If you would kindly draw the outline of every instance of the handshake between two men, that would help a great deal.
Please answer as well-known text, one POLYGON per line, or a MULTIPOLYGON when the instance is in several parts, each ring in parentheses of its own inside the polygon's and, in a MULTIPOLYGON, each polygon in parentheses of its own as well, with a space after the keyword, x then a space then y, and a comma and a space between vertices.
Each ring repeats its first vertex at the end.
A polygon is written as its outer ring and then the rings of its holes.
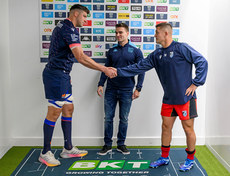
POLYGON ((105 67, 105 72, 104 70, 105 75, 109 77, 109 78, 113 78, 117 76, 117 69, 113 67, 105 67))

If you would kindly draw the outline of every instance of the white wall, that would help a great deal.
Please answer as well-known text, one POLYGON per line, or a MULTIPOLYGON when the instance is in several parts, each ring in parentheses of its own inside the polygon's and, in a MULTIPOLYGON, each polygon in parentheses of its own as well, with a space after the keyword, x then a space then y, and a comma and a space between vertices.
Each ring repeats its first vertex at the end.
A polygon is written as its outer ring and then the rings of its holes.
POLYGON ((1 0, 0 13, 0 19, 1 23, 0 34, 0 78, 1 85, 0 88, 0 158, 2 157, 7 150, 11 147, 10 142, 10 127, 8 121, 9 123, 10 118, 8 114, 9 106, 10 105, 6 103, 9 103, 8 99, 10 96, 9 88, 10 82, 10 77, 9 46, 9 23, 8 6, 8 2, 7 0, 3 0, 2 2, 1 0))
MULTIPOLYGON (((12 87, 14 91, 11 92, 13 97, 12 106, 14 110, 10 112, 13 123, 11 128, 14 145, 42 145, 42 126, 46 113, 47 107, 42 84, 41 75, 44 65, 39 62, 39 4, 37 0, 23 0, 19 1, 13 0, 9 0, 10 24, 10 50, 12 82, 12 87)), ((103 145, 103 100, 96 95, 97 83, 100 73, 86 68, 79 64, 75 64, 72 73, 73 92, 75 99, 75 111, 73 125, 73 140, 76 145, 103 145)), ((156 71, 152 70, 147 72, 141 97, 133 102, 130 117, 128 133, 127 145, 160 145, 161 124, 160 111, 163 92, 155 72, 156 71)), ((182 20, 182 28, 181 38, 207 57, 207 32, 208 25, 202 22, 207 20, 208 16, 205 1, 192 0, 183 2, 181 9, 183 9, 182 20), (204 30, 200 31, 196 25, 203 23, 204 30), (191 10, 196 8, 196 14, 191 10)), ((202 86, 198 91, 198 107, 199 117, 196 121, 195 127, 197 132, 197 144, 201 145, 205 144, 204 138, 205 136, 205 111, 204 107, 205 99, 205 90, 202 86)), ((173 145, 185 145, 185 136, 179 120, 177 120, 173 132, 173 145)), ((55 127, 53 145, 62 145, 62 132, 60 126, 60 120, 55 127)), ((115 127, 118 125, 116 120, 115 127)))
POLYGON ((230 132, 229 128, 230 122, 229 110, 230 104, 230 94, 229 89, 230 83, 229 68, 230 62, 229 53, 230 49, 229 44, 230 39, 229 30, 230 26, 229 22, 229 18, 230 12, 229 13, 230 1, 228 0, 224 0, 216 1, 212 0, 210 4, 210 14, 209 37, 208 47, 209 53, 208 52, 209 64, 209 69, 207 85, 207 91, 206 114, 206 142, 209 147, 218 158, 220 158, 225 165, 228 166, 228 170, 230 171, 230 132))

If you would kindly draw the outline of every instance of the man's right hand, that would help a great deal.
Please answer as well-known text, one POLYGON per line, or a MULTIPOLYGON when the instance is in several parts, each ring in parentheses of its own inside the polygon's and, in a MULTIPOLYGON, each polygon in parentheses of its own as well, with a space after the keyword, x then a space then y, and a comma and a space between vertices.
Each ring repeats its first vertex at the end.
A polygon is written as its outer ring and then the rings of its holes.
POLYGON ((117 76, 117 69, 112 67, 106 67, 106 70, 105 68, 104 72, 106 75, 107 76, 110 78, 113 78, 117 76))
POLYGON ((99 86, 97 90, 97 92, 98 96, 102 97, 103 93, 103 87, 101 86, 99 86))

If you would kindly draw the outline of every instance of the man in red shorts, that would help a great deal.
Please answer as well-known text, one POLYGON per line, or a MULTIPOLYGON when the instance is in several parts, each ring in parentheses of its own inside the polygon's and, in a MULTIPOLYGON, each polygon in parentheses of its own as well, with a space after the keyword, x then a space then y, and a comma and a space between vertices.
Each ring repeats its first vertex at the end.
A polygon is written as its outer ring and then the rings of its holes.
POLYGON ((179 116, 186 135, 187 148, 185 149, 187 153, 187 158, 184 164, 180 166, 180 171, 188 171, 193 167, 195 150, 196 136, 194 130, 194 118, 197 117, 196 99, 196 95, 195 91, 197 87, 203 85, 205 82, 207 74, 208 66, 207 60, 199 53, 187 44, 173 41, 172 36, 172 26, 168 23, 161 23, 156 26, 156 31, 155 33, 156 43, 161 44, 163 48, 158 48, 147 57, 136 64, 131 65, 121 68, 117 68, 117 75, 123 77, 128 77, 145 72, 155 67, 156 71, 164 91, 163 103, 161 112, 162 118, 162 132, 161 147, 162 155, 158 160, 150 164, 150 168, 156 168, 160 166, 169 164, 169 157, 170 145, 172 137, 172 128, 177 116, 179 116), (195 78, 192 78, 192 68, 194 64, 196 70, 196 74, 195 78))

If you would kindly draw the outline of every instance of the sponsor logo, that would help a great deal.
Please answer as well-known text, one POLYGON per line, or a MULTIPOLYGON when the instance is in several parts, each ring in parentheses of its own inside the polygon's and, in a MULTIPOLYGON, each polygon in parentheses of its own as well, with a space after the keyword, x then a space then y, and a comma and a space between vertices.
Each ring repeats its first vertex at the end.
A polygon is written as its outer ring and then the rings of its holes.
POLYGON ((143 32, 144 35, 154 35, 155 34, 155 30, 153 29, 144 29, 143 32))
POLYGON ((131 29, 131 34, 141 34, 142 33, 142 29, 131 29))
MULTIPOLYGON (((128 161, 122 160, 105 160, 100 162, 100 160, 81 160, 79 161, 75 161, 68 170, 94 170, 92 169, 101 170, 107 170, 107 174, 111 174, 113 173, 109 171, 112 170, 121 170, 119 169, 128 170, 144 170, 148 168, 149 166, 150 160, 132 160, 128 161)), ((103 56, 103 52, 96 52, 95 51, 94 56, 103 56)))
POLYGON ((155 6, 144 6, 144 11, 149 11, 154 12, 155 10, 155 6))
POLYGON ((91 44, 82 44, 82 46, 81 44, 82 48, 91 48, 91 44))
POLYGON ((155 19, 155 14, 145 13, 144 14, 144 19, 155 19))
POLYGON ((44 32, 52 32, 52 28, 44 28, 44 32))
POLYGON ((116 0, 106 0, 106 2, 116 2, 116 0))
POLYGON ((104 28, 93 28, 93 34, 104 34, 104 28))
POLYGON ((141 45, 136 45, 137 48, 141 49, 141 45))
MULTIPOLYGON (((104 55, 104 52, 94 52, 94 56, 103 56, 104 55)), ((91 169, 94 169, 91 167, 92 165, 89 166, 91 169)), ((84 166, 83 167, 85 167, 85 163, 83 164, 84 166)), ((87 169, 87 170, 90 170, 90 169, 87 169)), ((81 168, 81 167, 80 168, 81 168)), ((70 170, 70 169, 69 169, 70 170)), ((81 169, 80 170, 81 170, 81 169)))
POLYGON ((87 20, 86 23, 85 22, 83 26, 92 26, 92 20, 87 20))
POLYGON ((107 49, 113 48, 112 47, 116 44, 110 43, 108 44, 106 44, 105 47, 107 49))
POLYGON ((55 18, 66 18, 66 12, 55 12, 55 18))
POLYGON ((118 0, 118 3, 129 3, 129 0, 118 0))
POLYGON ((151 0, 145 0, 146 3, 153 3, 155 1, 151 0))
POLYGON ((80 28, 80 33, 83 34, 91 34, 92 33, 92 29, 90 28, 80 28))
POLYGON ((143 50, 154 50, 154 45, 152 44, 143 44, 143 50))
POLYGON ((106 36, 106 42, 116 42, 116 37, 114 36, 106 36))
POLYGON ((41 24, 46 25, 52 25, 53 23, 53 21, 51 20, 43 20, 43 23, 41 24))
POLYGON ((93 5, 93 10, 98 11, 104 11, 104 5, 93 5))
POLYGON ((43 54, 44 56, 48 56, 49 55, 49 51, 44 51, 43 54))
POLYGON ((42 41, 50 41, 51 37, 51 35, 42 35, 42 41))
POLYGON ((66 0, 54 0, 57 2, 61 2, 66 0))
POLYGON ((106 5, 106 11, 117 11, 117 5, 106 5))
POLYGON ((187 111, 182 111, 183 116, 186 117, 187 115, 187 111))
POLYGON ((179 11, 179 7, 171 7, 170 6, 169 11, 179 11))
POLYGON ((129 6, 121 6, 120 5, 119 10, 129 10, 129 6))
POLYGON ((142 11, 142 6, 131 6, 131 11, 142 11))
POLYGON ((96 19, 104 19, 104 13, 93 13, 93 18, 96 19))
POLYGON ((93 25, 97 26, 101 26, 104 25, 104 21, 95 21, 94 20, 93 25))
POLYGON ((150 52, 146 52, 142 55, 144 55, 144 57, 146 57, 150 54, 152 54, 150 52))
POLYGON ((88 8, 88 10, 92 10, 92 5, 85 4, 81 4, 84 6, 88 8))
POLYGON ((106 13, 106 18, 109 19, 116 19, 117 17, 117 13, 106 13))
POLYGON ((55 4, 55 10, 66 10, 66 4, 55 4))
POLYGON ((142 25, 142 21, 131 21, 131 27, 141 27, 142 25))
POLYGON ((105 21, 106 26, 115 26, 117 23, 117 21, 105 21))
POLYGON ((178 15, 170 15, 170 19, 178 19, 178 15))
POLYGON ((90 0, 80 0, 80 2, 84 2, 82 3, 87 2, 88 3, 92 1, 90 0))
POLYGON ((82 42, 87 41, 92 41, 92 36, 81 36, 81 40, 82 42))
POLYGON ((79 2, 79 0, 67 0, 67 2, 79 2))
POLYGON ((71 38, 73 42, 74 42, 78 41, 79 37, 79 36, 75 34, 71 34, 71 38))
POLYGON ((154 22, 146 22, 145 21, 144 26, 154 26, 154 22))
POLYGON ((129 19, 129 13, 118 13, 118 19, 129 19))
POLYGON ((148 37, 143 37, 143 41, 146 42, 154 42, 154 37, 146 36, 148 37))
POLYGON ((55 20, 55 25, 56 25, 60 22, 64 20, 55 20))
POLYGON ((42 18, 53 18, 53 12, 48 12, 44 11, 43 13, 42 11, 42 18))
POLYGON ((86 54, 88 57, 92 57, 92 51, 83 51, 85 55, 86 54))
POLYGON ((93 36, 93 40, 94 42, 97 41, 104 41, 104 36, 93 36))
POLYGON ((173 38, 173 40, 178 42, 178 38, 173 38))
POLYGON ((160 24, 161 23, 166 23, 168 21, 156 21, 156 25, 160 24))
POLYGON ((180 4, 180 0, 169 0, 169 4, 180 4))
POLYGON ((93 0, 94 3, 104 3, 104 0, 93 0))
POLYGON ((129 25, 129 21, 118 21, 118 23, 125 23, 128 27, 129 25))
POLYGON ((173 29, 173 34, 171 35, 179 35, 179 29, 173 29))
POLYGON ((97 49, 101 49, 102 47, 102 45, 96 44, 95 47, 97 49))
POLYGON ((42 10, 53 10, 53 4, 42 4, 42 10))
POLYGON ((111 34, 115 34, 116 30, 114 29, 106 29, 106 33, 109 34, 110 33, 111 34))
POLYGON ((166 6, 157 6, 156 9, 157 12, 167 12, 168 11, 168 7, 166 6))
POLYGON ((131 0, 131 3, 142 3, 142 0, 131 0))
POLYGON ((130 38, 131 42, 141 42, 141 36, 131 36, 130 38))
POLYGON ((156 19, 167 19, 167 14, 157 14, 156 17, 156 19))
POLYGON ((137 19, 141 18, 141 14, 133 14, 132 13, 131 18, 136 18, 137 19))
POLYGON ((42 48, 45 49, 49 49, 50 45, 50 43, 42 43, 42 48))
POLYGON ((167 3, 167 0, 157 0, 157 3, 167 3))

